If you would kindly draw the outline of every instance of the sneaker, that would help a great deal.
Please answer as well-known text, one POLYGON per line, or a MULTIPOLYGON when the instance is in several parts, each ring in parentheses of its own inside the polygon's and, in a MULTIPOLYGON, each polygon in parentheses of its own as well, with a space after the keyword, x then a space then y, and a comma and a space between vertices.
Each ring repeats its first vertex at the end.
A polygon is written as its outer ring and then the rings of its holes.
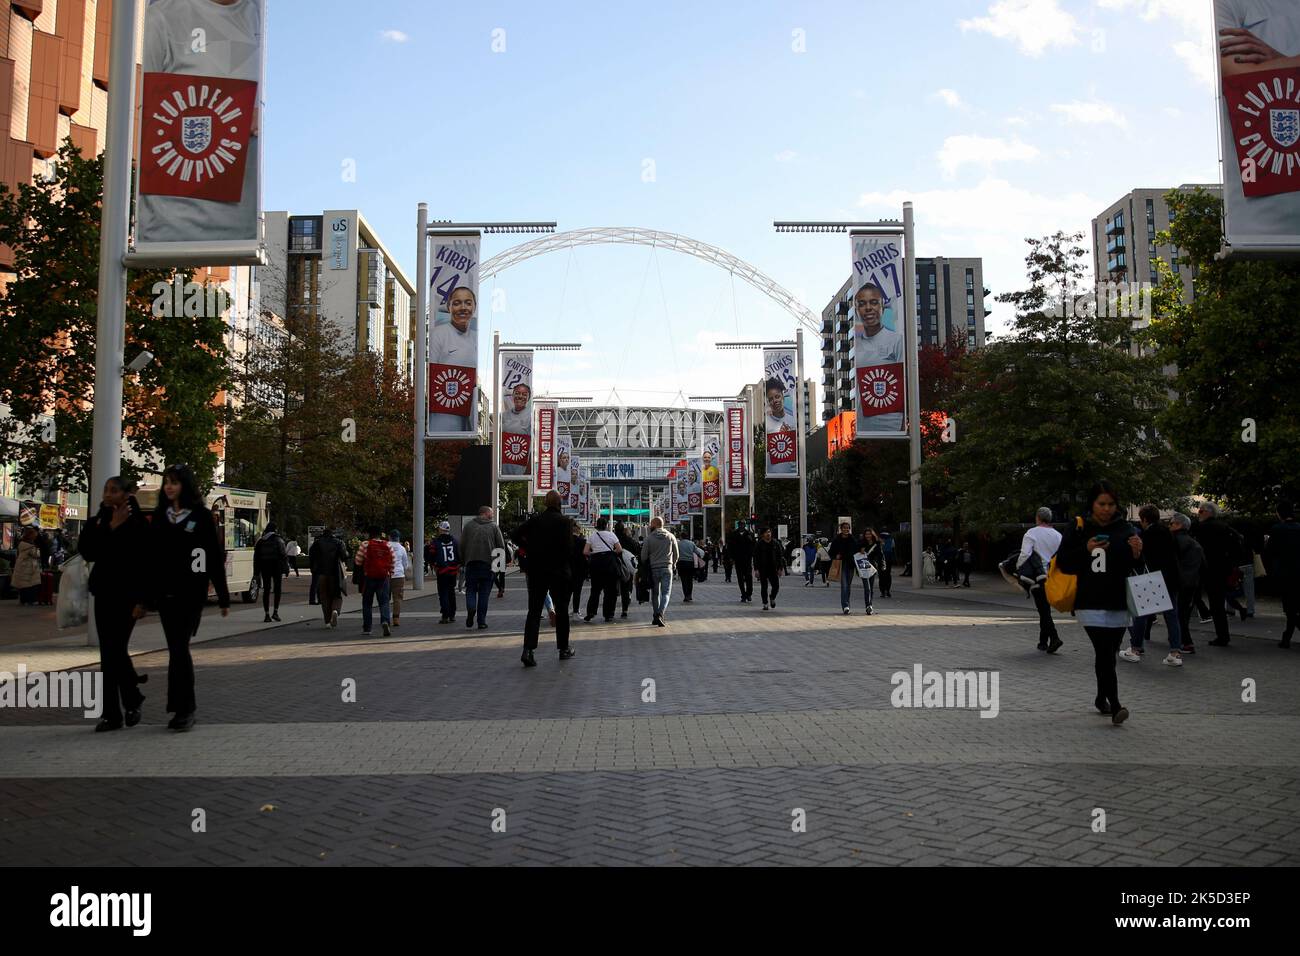
POLYGON ((874 609, 871 607, 867 607, 865 610, 865 614, 869 616, 874 615, 874 609))
POLYGON ((775 610, 776 604, 776 602, 774 598, 773 598, 770 603, 771 608, 775 610))
POLYGON ((843 610, 843 614, 848 616, 851 612, 849 607, 844 607, 843 610))
POLYGON ((1183 666, 1182 657, 1171 652, 1162 660, 1164 664, 1172 666, 1183 666))
POLYGON ((472 628, 474 625, 474 621, 475 617, 472 612, 467 619, 466 626, 468 628, 472 628))
POLYGON ((1053 636, 1047 648, 1047 653, 1054 654, 1062 647, 1064 642, 1057 636, 1053 636))
POLYGON ((486 623, 481 623, 478 625, 478 629, 483 630, 488 629, 488 624, 486 623))
POLYGON ((277 610, 271 615, 271 620, 275 622, 280 622, 281 620, 277 610))
POLYGON ((381 623, 382 628, 383 636, 387 637, 391 636, 391 629, 389 623, 381 623))
POLYGON ((769 610, 769 605, 765 602, 762 606, 762 610, 766 611, 769 610))
POLYGON ((1037 649, 1041 651, 1046 651, 1048 647, 1047 643, 1040 641, 1037 645, 1037 649))
POLYGON ((339 614, 337 610, 331 613, 330 626, 332 628, 337 628, 338 624, 338 618, 339 614))
POLYGON ((1123 723, 1129 717, 1129 712, 1126 707, 1122 706, 1112 714, 1112 723, 1117 726, 1123 723))
POLYGON ((1140 662, 1141 658, 1139 654, 1137 654, 1130 648, 1126 648, 1119 653, 1120 658, 1130 662, 1140 662))
POLYGON ((1198 621, 1202 624, 1207 624, 1212 622, 1212 618, 1210 617, 1201 616, 1198 621))
POLYGON ((270 615, 266 614, 264 618, 264 623, 271 623, 272 619, 270 615))

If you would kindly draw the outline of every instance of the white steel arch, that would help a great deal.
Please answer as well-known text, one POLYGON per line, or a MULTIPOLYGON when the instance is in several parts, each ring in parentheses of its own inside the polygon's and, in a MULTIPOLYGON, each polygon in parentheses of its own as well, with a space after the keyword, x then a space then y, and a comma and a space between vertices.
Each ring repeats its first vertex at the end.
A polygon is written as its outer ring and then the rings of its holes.
POLYGON ((479 276, 482 281, 530 258, 566 248, 588 245, 609 245, 626 244, 650 246, 683 253, 718 266, 739 277, 777 303, 811 331, 821 333, 820 318, 781 285, 755 267, 720 248, 678 234, 635 227, 594 227, 567 231, 535 239, 506 250, 481 264, 479 276))

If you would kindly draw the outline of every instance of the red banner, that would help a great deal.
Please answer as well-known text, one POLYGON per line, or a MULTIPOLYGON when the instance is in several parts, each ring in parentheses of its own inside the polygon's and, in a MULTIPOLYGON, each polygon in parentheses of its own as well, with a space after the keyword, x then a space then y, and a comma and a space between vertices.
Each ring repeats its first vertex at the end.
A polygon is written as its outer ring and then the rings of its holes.
POLYGON ((745 495, 749 493, 750 441, 750 430, 748 422, 748 406, 739 402, 729 402, 725 404, 724 439, 724 452, 726 459, 725 485, 727 494, 745 495))
POLYGON ((258 86, 255 81, 153 72, 143 74, 140 195, 166 195, 233 203, 241 201, 258 86))
POLYGON ((529 465, 531 437, 525 434, 503 433, 501 437, 502 451, 502 463, 512 465, 529 465))
POLYGON ((472 414, 476 377, 476 369, 467 367, 437 364, 431 364, 429 368, 429 412, 467 417, 472 414))
POLYGON ((1291 67, 1253 72, 1223 78, 1223 88, 1237 155, 1238 170, 1245 197, 1260 197, 1300 191, 1300 68, 1291 67))
POLYGON ((553 404, 537 402, 538 451, 534 490, 535 494, 545 494, 555 489, 555 432, 558 407, 553 404))
POLYGON ((768 461, 772 464, 781 464, 797 461, 797 434, 790 431, 782 431, 767 434, 767 447, 768 461))
POLYGON ((858 395, 862 414, 867 417, 885 414, 904 412, 905 402, 903 389, 904 375, 904 366, 901 362, 892 364, 874 365, 858 369, 858 395))

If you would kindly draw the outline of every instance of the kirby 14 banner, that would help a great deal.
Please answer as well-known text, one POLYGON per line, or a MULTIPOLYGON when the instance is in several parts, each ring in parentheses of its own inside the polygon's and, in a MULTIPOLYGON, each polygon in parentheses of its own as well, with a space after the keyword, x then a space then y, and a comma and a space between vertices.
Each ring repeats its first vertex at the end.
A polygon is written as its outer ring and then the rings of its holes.
POLYGON ((1291 0, 1214 0, 1221 109, 1221 158, 1223 162, 1226 242, 1236 252, 1300 254, 1300 5, 1291 0))
POLYGON ((543 495, 556 489, 556 477, 557 429, 559 404, 554 401, 543 400, 535 402, 536 414, 536 425, 537 453, 535 457, 534 494, 543 495))
POLYGON ((727 495, 748 495, 750 491, 750 464, 752 460, 752 431, 749 421, 749 404, 742 401, 726 401, 724 405, 724 435, 726 454, 724 465, 724 490, 727 495))
POLYGON ((478 288, 480 236, 472 235, 431 237, 429 301, 432 321, 428 336, 428 406, 427 437, 433 439, 465 439, 478 432, 476 392, 479 346, 478 288))
POLYGON ((855 375, 857 438, 908 438, 904 425, 906 365, 903 325, 904 249, 902 233, 884 236, 851 235, 853 344, 855 375))
POLYGON ((702 486, 704 507, 716 507, 722 505, 722 488, 720 466, 722 461, 721 452, 721 437, 717 433, 704 436, 702 456, 702 486))
POLYGON ((765 445, 765 475, 770 478, 797 478, 799 474, 797 423, 797 358, 795 348, 763 350, 764 370, 765 445))
POLYGON ((502 481, 532 480, 533 415, 533 350, 507 350, 500 352, 502 392, 498 399, 498 408, 502 409, 500 427, 499 472, 502 481))
POLYGON ((245 0, 229 6, 204 0, 151 0, 145 12, 141 100, 138 135, 139 171, 136 187, 136 229, 133 255, 150 264, 193 262, 200 254, 205 265, 257 264, 262 243, 260 110, 264 68, 265 0, 245 0))

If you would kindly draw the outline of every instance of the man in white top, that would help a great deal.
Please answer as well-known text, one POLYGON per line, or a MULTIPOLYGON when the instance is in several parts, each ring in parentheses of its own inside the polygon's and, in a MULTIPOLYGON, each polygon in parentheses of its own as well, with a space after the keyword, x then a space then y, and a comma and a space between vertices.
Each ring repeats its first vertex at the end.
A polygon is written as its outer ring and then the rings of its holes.
MULTIPOLYGON (((1050 508, 1042 507, 1036 512, 1036 526, 1025 533, 1017 563, 1018 568, 1033 555, 1038 556, 1044 576, 1060 545, 1063 536, 1051 526, 1053 514, 1050 508)), ((1040 639, 1037 648, 1053 655, 1063 644, 1058 635, 1051 614, 1051 607, 1047 601, 1045 593, 1045 577, 1029 588, 1040 618, 1040 639)))
MULTIPOLYGON (((901 333, 886 328, 882 322, 887 299, 882 289, 873 283, 867 283, 855 293, 854 357, 855 368, 859 370, 872 366, 902 363, 904 359, 904 338, 901 333)), ((860 431, 900 432, 903 428, 903 413, 868 415, 859 395, 860 431)))
POLYGON ((400 532, 396 529, 392 529, 389 534, 388 546, 393 555, 393 568, 390 578, 390 599, 392 611, 392 624, 394 628, 399 626, 405 577, 414 571, 410 554, 400 540, 400 532))
MULTIPOLYGON (((765 384, 765 390, 767 409, 765 434, 769 436, 781 432, 795 433, 795 419, 793 413, 786 410, 784 402, 785 396, 785 386, 778 378, 772 377, 765 384)), ((797 462, 793 460, 782 462, 773 462, 768 458, 766 470, 767 475, 797 474, 797 462)))

